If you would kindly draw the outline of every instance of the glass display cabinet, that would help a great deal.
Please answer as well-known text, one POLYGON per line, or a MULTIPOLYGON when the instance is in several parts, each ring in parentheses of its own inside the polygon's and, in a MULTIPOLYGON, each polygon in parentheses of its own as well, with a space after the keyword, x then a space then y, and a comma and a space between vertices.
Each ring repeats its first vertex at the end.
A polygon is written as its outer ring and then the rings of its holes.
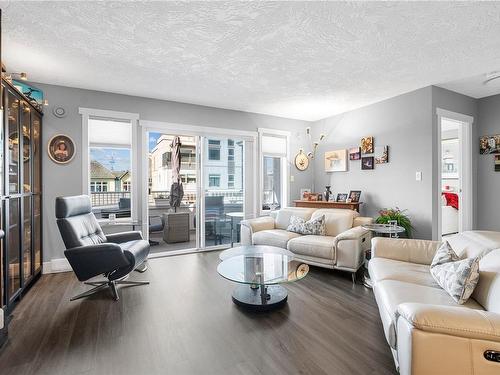
POLYGON ((42 207, 41 196, 42 192, 41 177, 41 158, 42 154, 41 141, 42 113, 21 93, 8 81, 2 80, 3 103, 3 116, 0 128, 0 155, 1 159, 0 168, 0 227, 5 231, 5 237, 0 240, 0 305, 7 314, 11 312, 24 293, 40 276, 42 268, 42 232, 41 211, 42 207))

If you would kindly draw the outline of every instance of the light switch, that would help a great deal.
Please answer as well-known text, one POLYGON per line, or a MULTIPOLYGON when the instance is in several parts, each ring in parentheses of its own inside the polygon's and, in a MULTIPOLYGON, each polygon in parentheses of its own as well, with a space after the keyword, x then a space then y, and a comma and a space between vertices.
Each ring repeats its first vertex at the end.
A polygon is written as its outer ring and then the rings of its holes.
POLYGON ((294 182, 294 175, 291 175, 290 178, 290 182, 294 182))
POLYGON ((421 181, 422 179, 422 173, 421 171, 417 171, 416 174, 416 181, 421 181))

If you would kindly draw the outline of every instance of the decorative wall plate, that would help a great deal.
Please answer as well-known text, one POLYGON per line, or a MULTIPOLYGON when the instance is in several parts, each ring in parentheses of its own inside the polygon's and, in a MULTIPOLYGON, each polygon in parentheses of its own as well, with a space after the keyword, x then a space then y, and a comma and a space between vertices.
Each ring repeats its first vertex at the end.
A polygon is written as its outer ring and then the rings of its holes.
POLYGON ((297 169, 301 171, 305 171, 308 168, 309 164, 309 160, 306 154, 301 151, 295 156, 295 165, 297 169))
POLYGON ((59 164, 65 164, 70 162, 74 158, 76 151, 75 145, 73 141, 70 137, 65 135, 60 134, 54 136, 49 140, 48 145, 48 153, 50 158, 55 162, 59 164))

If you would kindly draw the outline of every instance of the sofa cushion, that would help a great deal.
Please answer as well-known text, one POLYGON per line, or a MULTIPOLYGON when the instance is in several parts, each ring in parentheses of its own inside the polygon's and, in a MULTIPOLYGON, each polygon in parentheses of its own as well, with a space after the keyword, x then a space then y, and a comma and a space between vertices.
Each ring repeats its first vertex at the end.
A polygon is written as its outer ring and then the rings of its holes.
POLYGON ((445 240, 436 253, 430 267, 431 274, 437 282, 457 303, 462 304, 470 297, 479 279, 479 258, 468 258, 460 260, 448 243, 445 240))
POLYGON ((291 216, 290 223, 287 228, 287 231, 295 232, 296 233, 306 235, 325 235, 325 220, 324 215, 317 218, 314 218, 307 221, 299 217, 295 216, 291 216))
POLYGON ((480 275, 478 284, 474 290, 472 297, 486 309, 491 312, 500 313, 500 247, 499 249, 495 249, 489 252, 482 257, 479 262, 479 271, 480 275))
POLYGON ((301 218, 307 221, 311 218, 311 216, 315 209, 309 208, 286 207, 281 209, 277 212, 276 217, 275 228, 280 229, 286 230, 289 224, 290 224, 290 220, 291 216, 296 216, 301 218))
POLYGON ((274 246, 282 248, 287 249, 287 245, 288 241, 292 239, 300 236, 300 234, 289 232, 285 230, 281 229, 273 229, 269 230, 265 230, 257 232, 253 234, 253 244, 258 245, 263 245, 274 246))
POLYGON ((374 258, 369 261, 369 271, 370 277, 373 283, 376 283, 382 280, 395 280, 436 288, 441 288, 430 273, 430 267, 425 265, 383 258, 374 258))
MULTIPOLYGON (((396 334, 397 312, 399 304, 409 302, 449 306, 459 306, 448 293, 442 289, 394 280, 383 280, 374 284, 374 292, 382 320, 384 331, 387 341, 392 348, 396 350, 396 334)), ((469 299, 463 306, 475 309, 484 310, 475 300, 469 299)))
POLYGON ((488 231, 467 231, 454 235, 445 237, 454 251, 460 258, 473 258, 483 254, 490 250, 500 248, 500 232, 488 231))
POLYGON ((306 235, 291 239, 288 243, 287 249, 295 254, 297 254, 332 260, 336 259, 335 258, 335 249, 336 239, 333 237, 317 235, 306 235))
POLYGON ((343 232, 353 227, 353 221, 355 217, 359 216, 358 212, 352 210, 340 209, 317 209, 312 215, 312 219, 318 218, 324 215, 325 217, 326 235, 334 237, 343 232))

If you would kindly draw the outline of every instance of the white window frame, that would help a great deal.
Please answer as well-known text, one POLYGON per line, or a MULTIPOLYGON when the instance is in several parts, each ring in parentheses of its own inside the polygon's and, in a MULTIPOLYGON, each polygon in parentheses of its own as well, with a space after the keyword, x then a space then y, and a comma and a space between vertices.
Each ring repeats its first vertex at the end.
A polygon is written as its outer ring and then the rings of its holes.
POLYGON ((259 188, 258 211, 261 215, 265 215, 269 214, 271 210, 264 210, 262 207, 263 199, 264 175, 264 157, 281 157, 281 182, 282 180, 281 192, 282 202, 280 202, 282 208, 288 206, 290 201, 290 183, 289 179, 290 173, 290 165, 288 161, 290 160, 290 139, 291 133, 288 131, 279 130, 267 128, 258 128, 258 132, 259 140, 258 144, 259 156, 259 188), (262 138, 265 136, 272 136, 286 139, 286 154, 276 153, 278 154, 268 153, 264 153, 262 150, 262 138))
MULTIPOLYGON (((140 157, 138 134, 139 113, 121 112, 117 111, 80 107, 78 112, 82 117, 82 194, 90 195, 90 155, 89 132, 89 119, 99 119, 113 121, 123 121, 130 122, 132 135, 131 152, 131 162, 132 166, 131 175, 132 176, 130 184, 131 190, 131 217, 126 219, 136 221, 139 217, 139 204, 141 194, 139 188, 139 181, 141 177, 138 172, 138 168, 140 157)), ((106 146, 113 147, 113 145, 97 145, 101 147, 106 146)))

